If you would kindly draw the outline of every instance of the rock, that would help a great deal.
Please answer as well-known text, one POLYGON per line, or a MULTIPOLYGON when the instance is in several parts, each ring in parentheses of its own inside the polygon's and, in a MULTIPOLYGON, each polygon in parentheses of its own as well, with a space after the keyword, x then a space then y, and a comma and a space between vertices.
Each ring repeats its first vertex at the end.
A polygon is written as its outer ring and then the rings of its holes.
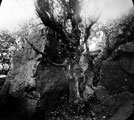
POLYGON ((52 88, 50 87, 52 87, 58 83, 59 83, 63 84, 61 83, 67 84, 68 82, 66 79, 64 71, 62 68, 58 68, 53 66, 48 66, 47 68, 44 62, 40 62, 37 68, 36 77, 35 82, 36 80, 36 84, 37 90, 41 95, 41 96, 48 90, 52 88))
POLYGON ((31 89, 36 87, 35 83, 35 79, 34 77, 36 72, 36 68, 37 68, 39 62, 35 61, 36 60, 32 60, 28 62, 27 63, 20 67, 20 71, 19 74, 16 75, 14 79, 14 80, 11 81, 10 89, 9 94, 12 94, 16 96, 17 94, 26 90, 31 89))
POLYGON ((98 87, 93 87, 95 94, 98 100, 100 100, 102 102, 108 95, 108 91, 102 86, 96 86, 98 87))
POLYGON ((119 62, 119 63, 124 70, 125 71, 129 74, 130 73, 131 75, 132 73, 134 77, 134 57, 130 56, 132 57, 126 57, 124 56, 119 62))
POLYGON ((83 97, 85 101, 86 99, 86 101, 93 96, 94 92, 94 90, 90 87, 86 85, 85 89, 83 93, 83 97))
MULTIPOLYGON (((104 62, 103 60, 103 64, 101 68, 101 72, 100 85, 105 87, 106 89, 112 93, 116 93, 119 92, 117 93, 124 91, 124 88, 128 88, 126 89, 130 91, 130 92, 134 92, 133 87, 134 87, 134 83, 133 81, 134 77, 125 73, 124 70, 123 72, 119 66, 119 61, 109 61, 105 60, 104 62)), ((127 63, 129 63, 124 61, 123 65, 126 66, 127 63)))
MULTIPOLYGON (((44 50, 46 42, 46 36, 44 35, 40 35, 42 34, 41 31, 38 31, 36 32, 32 34, 31 33, 31 37, 30 35, 28 39, 30 42, 31 43, 39 50, 39 51, 44 52, 44 50)), ((28 43, 27 43, 23 51, 23 53, 22 64, 28 62, 30 60, 31 60, 35 59, 38 55, 31 47, 28 43)))
MULTIPOLYGON (((36 61, 36 59, 40 57, 31 47, 30 45, 26 44, 25 48, 22 50, 14 52, 12 60, 12 65, 11 69, 8 74, 5 82, 0 92, 0 106, 1 110, 4 106, 6 112, 4 113, 5 112, 0 113, 6 116, 4 117, 9 117, 5 114, 10 114, 9 118, 16 119, 26 119, 30 117, 32 115, 36 108, 36 105, 40 97, 40 93, 36 90, 36 74, 39 61, 36 61), (14 111, 13 112, 12 115, 10 111, 14 111), (20 118, 17 118, 17 116, 20 116, 20 118), (11 104, 16 103, 13 105, 11 104)), ((32 41, 40 51, 43 51, 44 49, 44 43, 45 39, 43 35, 42 37, 39 32, 37 32, 35 37, 35 34, 34 37, 30 38, 29 38, 31 43, 32 41)))
POLYGON ((117 95, 109 95, 111 96, 107 96, 102 100, 102 104, 105 106, 110 107, 116 106, 115 105, 117 101, 117 95))
POLYGON ((132 113, 134 109, 134 105, 133 107, 134 102, 133 98, 131 94, 127 92, 120 94, 117 102, 115 106, 117 110, 117 112, 108 120, 126 120, 132 113))
MULTIPOLYGON (((50 117, 51 120, 52 118, 52 116, 56 116, 57 113, 58 115, 58 110, 60 110, 59 106, 63 106, 62 108, 66 107, 64 105, 66 101, 67 103, 69 93, 68 88, 69 87, 65 84, 58 83, 54 83, 56 84, 50 87, 50 88, 46 90, 40 99, 37 104, 36 111, 32 116, 30 120, 35 120, 48 119, 50 117)), ((68 105, 69 107, 69 102, 68 105)))
POLYGON ((25 113, 26 113, 28 119, 32 117, 31 116, 36 112, 37 103, 39 99, 39 96, 37 96, 37 99, 28 99, 30 98, 25 99, 24 106, 25 104, 25 108, 23 109, 25 109, 25 113))
POLYGON ((1 89, 4 84, 6 79, 6 75, 0 75, 0 91, 1 89))
POLYGON ((119 50, 122 50, 124 52, 134 52, 134 43, 133 42, 129 42, 125 44, 124 44, 119 47, 119 50))
POLYGON ((88 69, 88 60, 86 55, 81 55, 79 63, 80 66, 84 72, 88 69))

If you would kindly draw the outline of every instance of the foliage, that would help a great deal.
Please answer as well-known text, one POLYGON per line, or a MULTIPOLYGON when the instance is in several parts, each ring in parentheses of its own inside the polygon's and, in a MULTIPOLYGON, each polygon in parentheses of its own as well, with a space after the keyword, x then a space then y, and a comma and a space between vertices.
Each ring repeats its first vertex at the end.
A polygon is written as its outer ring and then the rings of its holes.
POLYGON ((10 65, 11 63, 10 62, 11 56, 13 52, 16 48, 15 49, 16 45, 15 39, 12 34, 7 31, 1 31, 0 36, 0 71, 2 72, 0 74, 4 73, 2 74, 7 74, 8 70, 9 72, 10 65))
POLYGON ((98 56, 99 57, 98 61, 100 60, 102 61, 109 58, 110 56, 116 52, 117 52, 121 45, 131 42, 134 42, 133 40, 134 38, 133 39, 134 34, 133 36, 134 26, 133 22, 134 16, 133 9, 131 9, 128 13, 128 14, 123 16, 119 19, 115 20, 114 22, 110 22, 110 23, 106 25, 102 25, 102 27, 98 29, 103 31, 106 37, 105 44, 105 46, 103 50, 98 56))

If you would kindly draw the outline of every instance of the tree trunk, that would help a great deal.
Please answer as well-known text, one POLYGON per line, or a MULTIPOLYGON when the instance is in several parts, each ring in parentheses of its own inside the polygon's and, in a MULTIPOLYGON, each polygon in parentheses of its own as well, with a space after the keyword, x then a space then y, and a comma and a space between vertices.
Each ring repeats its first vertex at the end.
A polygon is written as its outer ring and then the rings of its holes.
POLYGON ((77 81, 73 78, 71 79, 69 79, 69 101, 72 102, 77 102, 79 100, 80 96, 78 86, 78 81, 77 81))

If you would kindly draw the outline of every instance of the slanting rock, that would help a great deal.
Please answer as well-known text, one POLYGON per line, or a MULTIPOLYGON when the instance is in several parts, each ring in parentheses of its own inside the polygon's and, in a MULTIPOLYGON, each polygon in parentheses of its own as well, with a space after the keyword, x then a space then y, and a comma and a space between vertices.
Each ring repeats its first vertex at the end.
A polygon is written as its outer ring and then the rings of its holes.
POLYGON ((119 63, 123 71, 126 72, 126 73, 134 76, 134 57, 132 56, 130 57, 126 57, 128 58, 124 57, 119 61, 119 63))
POLYGON ((92 88, 86 85, 85 89, 83 93, 83 96, 85 101, 89 99, 89 98, 93 96, 94 92, 92 88))
MULTIPOLYGON (((101 69, 101 77, 100 84, 106 88, 107 89, 111 91, 112 93, 125 91, 127 90, 131 92, 134 92, 133 88, 134 86, 134 81, 133 83, 134 76, 132 75, 130 75, 126 73, 121 69, 119 64, 121 63, 118 61, 104 61, 101 69)), ((123 61, 125 62, 121 65, 124 66, 129 65, 127 61, 123 61)))
POLYGON ((119 49, 120 50, 122 50, 124 52, 134 52, 134 43, 133 42, 129 42, 125 44, 120 46, 119 49))
POLYGON ((4 85, 1 91, 1 93, 0 95, 2 104, 6 105, 6 107, 7 109, 4 110, 8 111, 7 114, 10 114, 10 111, 7 110, 10 109, 15 113, 11 115, 15 120, 15 114, 19 114, 19 116, 29 118, 34 112, 36 108, 37 101, 39 100, 40 96, 40 94, 34 89, 36 88, 35 81, 35 75, 36 69, 38 65, 39 62, 35 61, 36 60, 32 60, 28 62, 20 67, 19 70, 18 74, 15 75, 13 79, 8 79, 12 77, 11 76, 7 78, 7 80, 4 85), (12 106, 10 102, 10 101, 15 102, 18 104, 14 104, 14 107, 10 107, 12 106), (17 110, 18 108, 18 112, 17 110), (17 109, 14 109, 15 108, 17 109))
POLYGON ((56 85, 58 84, 56 83, 67 84, 68 82, 66 79, 65 74, 63 69, 59 67, 58 68, 53 66, 48 66, 47 68, 44 62, 40 62, 37 69, 36 76, 36 84, 37 90, 41 95, 41 96, 52 87, 56 85))
POLYGON ((13 81, 11 81, 10 89, 9 93, 12 94, 14 94, 16 97, 17 93, 24 92, 24 91, 29 89, 29 90, 36 87, 35 84, 35 77, 34 77, 36 72, 36 68, 37 68, 39 62, 35 61, 36 60, 32 60, 28 62, 27 63, 20 67, 19 72, 15 77, 13 81))
POLYGON ((121 46, 120 46, 119 50, 121 50, 123 54, 122 57, 123 58, 119 60, 119 63, 121 67, 125 72, 129 74, 129 73, 134 76, 134 42, 129 42, 131 43, 127 43, 121 46))
MULTIPOLYGON (((5 117, 8 117, 6 114, 10 114, 10 115, 9 116, 14 119, 18 119, 16 117, 16 115, 22 117, 21 120, 24 116, 26 120, 27 117, 30 117, 35 110, 37 101, 38 101, 40 97, 40 93, 36 90, 36 80, 35 82, 36 77, 36 73, 39 62, 37 59, 37 58, 41 56, 39 55, 33 50, 29 44, 26 44, 24 50, 18 51, 15 52, 12 59, 12 67, 1 90, 0 93, 0 108, 5 108, 5 117), (15 107, 11 107, 13 103, 17 103, 13 105, 15 107), (14 112, 12 114, 9 113, 12 113, 10 111, 14 112), (12 103, 10 102, 11 100, 12 102, 12 103)), ((29 38, 32 43, 36 45, 37 48, 41 51, 45 50, 44 49, 44 44, 45 40, 44 36, 41 36, 40 32, 37 32, 33 34, 35 35, 29 38)), ((1 113, 0 111, 0 114, 4 114, 3 112, 1 113)))
MULTIPOLYGON (((39 51, 44 52, 44 50, 46 42, 46 36, 44 35, 42 35, 41 31, 38 31, 30 35, 31 36, 27 39, 31 42, 29 43, 32 43, 39 51)), ((28 43, 27 45, 26 43, 26 45, 23 52, 22 64, 24 64, 29 61, 34 59, 38 56, 41 56, 35 52, 28 43)))
POLYGON ((93 87, 94 89, 95 94, 98 100, 103 101, 108 95, 108 91, 102 86, 96 86, 98 87, 93 87))
POLYGON ((108 120, 126 120, 132 113, 134 109, 134 105, 133 107, 134 102, 133 98, 131 94, 127 92, 120 94, 118 98, 118 100, 115 106, 116 110, 117 109, 119 110, 108 120))

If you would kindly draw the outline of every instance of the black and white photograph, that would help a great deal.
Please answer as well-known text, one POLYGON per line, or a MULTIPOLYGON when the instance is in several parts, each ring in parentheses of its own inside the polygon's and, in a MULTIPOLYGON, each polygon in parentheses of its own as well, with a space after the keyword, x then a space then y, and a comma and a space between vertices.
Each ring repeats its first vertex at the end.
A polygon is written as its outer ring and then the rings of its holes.
POLYGON ((134 0, 0 0, 0 120, 134 120, 134 0))

